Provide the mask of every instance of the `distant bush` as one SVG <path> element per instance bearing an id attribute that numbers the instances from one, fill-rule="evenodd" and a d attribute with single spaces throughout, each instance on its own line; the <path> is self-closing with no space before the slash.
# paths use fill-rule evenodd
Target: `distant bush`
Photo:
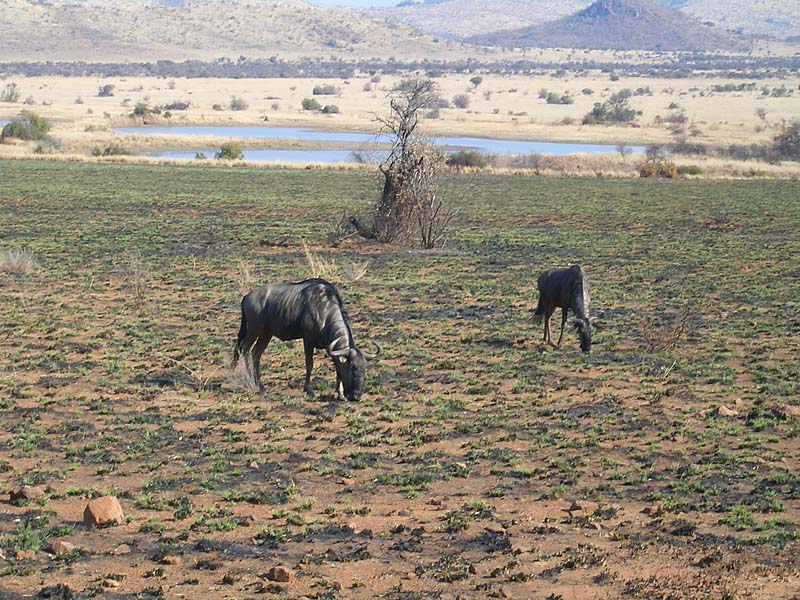
<path id="1" fill-rule="evenodd" d="M 645 178 L 652 177 L 675 178 L 678 176 L 678 170 L 675 164 L 670 162 L 645 162 L 640 168 L 640 177 Z"/>
<path id="2" fill-rule="evenodd" d="M 677 175 L 700 175 L 703 173 L 703 169 L 697 165 L 682 165 L 677 168 Z"/>
<path id="3" fill-rule="evenodd" d="M 131 152 L 126 149 L 117 143 L 112 143 L 104 148 L 98 147 L 93 148 L 92 153 L 93 156 L 114 156 L 131 155 Z"/>
<path id="4" fill-rule="evenodd" d="M 336 105 L 326 105 L 322 108 L 322 112 L 326 114 L 337 114 L 340 112 L 340 108 Z"/>
<path id="5" fill-rule="evenodd" d="M 48 154 L 56 154 L 63 151 L 61 140 L 57 140 L 49 136 L 47 136 L 38 142 L 32 153 L 41 155 Z"/>
<path id="6" fill-rule="evenodd" d="M 15 83 L 8 83 L 0 94 L 0 102 L 15 103 L 19 101 L 20 95 L 19 86 Z"/>
<path id="7" fill-rule="evenodd" d="M 486 156 L 476 151 L 470 150 L 466 150 L 464 151 L 458 151 L 449 155 L 446 160 L 446 165 L 457 168 L 467 167 L 480 168 L 487 166 L 488 162 Z"/>
<path id="8" fill-rule="evenodd" d="M 231 97 L 229 106 L 230 110 L 237 111 L 241 111 L 249 109 L 249 104 L 243 99 L 239 97 Z"/>
<path id="9" fill-rule="evenodd" d="M 452 102 L 454 106 L 461 109 L 465 109 L 469 107 L 470 101 L 468 96 L 464 94 L 459 94 L 453 97 Z"/>
<path id="10" fill-rule="evenodd" d="M 704 144 L 690 142 L 684 137 L 678 139 L 678 141 L 670 147 L 671 152 L 676 154 L 693 155 L 707 155 L 707 149 Z"/>
<path id="11" fill-rule="evenodd" d="M 307 111 L 316 110 L 321 110 L 322 106 L 316 99 L 310 98 L 304 98 L 301 104 L 303 110 L 309 110 Z"/>
<path id="12" fill-rule="evenodd" d="M 228 142 L 221 145 L 220 150 L 215 153 L 215 158 L 219 160 L 241 160 L 244 158 L 242 146 L 236 142 Z"/>
<path id="13" fill-rule="evenodd" d="M 147 103 L 140 102 L 135 105 L 134 110 L 130 114 L 131 117 L 145 117 L 152 114 L 160 114 L 161 109 L 158 107 L 151 108 Z"/>
<path id="14" fill-rule="evenodd" d="M 647 147 L 645 154 L 646 159 L 640 168 L 640 177 L 652 177 L 675 178 L 678 176 L 678 170 L 676 165 L 672 162 L 666 159 L 666 154 L 660 146 L 655 145 Z"/>
<path id="15" fill-rule="evenodd" d="M 217 103 L 212 105 L 212 110 L 218 111 L 222 111 L 223 109 L 221 105 Z"/>
<path id="16" fill-rule="evenodd" d="M 174 101 L 170 103 L 163 106 L 163 110 L 176 111 L 181 111 L 189 109 L 191 106 L 190 102 L 186 101 Z"/>
<path id="17" fill-rule="evenodd" d="M 111 84 L 105 84 L 99 88 L 98 97 L 110 97 L 114 96 L 115 85 Z"/>
<path id="18" fill-rule="evenodd" d="M 0 133 L 0 141 L 10 138 L 25 140 L 41 140 L 45 138 L 50 129 L 50 124 L 48 119 L 28 110 L 22 110 L 17 117 L 5 125 Z"/>
<path id="19" fill-rule="evenodd" d="M 475 76 L 469 79 L 470 83 L 475 87 L 477 87 L 483 82 L 483 78 L 480 76 Z"/>
<path id="20" fill-rule="evenodd" d="M 546 104 L 555 104 L 566 105 L 574 103 L 574 99 L 567 93 L 560 95 L 553 92 L 549 92 L 546 96 Z"/>
<path id="21" fill-rule="evenodd" d="M 781 157 L 791 160 L 800 160 L 800 120 L 796 120 L 788 125 L 784 125 L 781 132 L 774 139 L 774 148 Z"/>
<path id="22" fill-rule="evenodd" d="M 312 94 L 315 95 L 338 95 L 341 89 L 333 85 L 328 84 L 326 85 L 318 85 L 313 87 Z"/>
<path id="23" fill-rule="evenodd" d="M 629 99 L 632 94 L 629 90 L 625 89 L 612 95 L 606 102 L 602 103 L 596 102 L 593 108 L 582 120 L 583 124 L 616 123 L 633 122 L 641 112 L 630 107 L 629 103 Z"/>
<path id="24" fill-rule="evenodd" d="M 584 88 L 580 91 L 585 95 L 593 95 L 594 91 L 590 88 Z"/>

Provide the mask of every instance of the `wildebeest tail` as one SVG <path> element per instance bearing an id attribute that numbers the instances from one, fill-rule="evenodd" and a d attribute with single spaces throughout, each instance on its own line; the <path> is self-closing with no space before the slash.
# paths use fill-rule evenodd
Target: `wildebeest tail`
<path id="1" fill-rule="evenodd" d="M 538 302 L 537 307 L 534 313 L 533 318 L 534 323 L 541 324 L 544 316 L 544 309 L 541 297 L 540 297 Z"/>
<path id="2" fill-rule="evenodd" d="M 241 311 L 242 312 L 240 328 L 238 334 L 236 342 L 234 347 L 233 362 L 233 366 L 235 367 L 238 361 L 242 342 L 247 335 L 247 326 L 244 311 L 243 305 Z"/>

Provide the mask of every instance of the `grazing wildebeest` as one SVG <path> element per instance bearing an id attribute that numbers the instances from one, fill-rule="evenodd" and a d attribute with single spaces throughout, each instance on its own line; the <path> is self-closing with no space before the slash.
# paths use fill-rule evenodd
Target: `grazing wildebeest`
<path id="1" fill-rule="evenodd" d="M 332 359 L 337 375 L 336 391 L 340 398 L 344 387 L 344 397 L 349 400 L 359 400 L 363 393 L 367 362 L 375 358 L 377 354 L 369 354 L 357 348 L 339 294 L 333 285 L 325 280 L 317 278 L 300 282 L 275 285 L 266 285 L 245 295 L 241 304 L 241 324 L 234 352 L 234 367 L 238 361 L 240 353 L 252 359 L 253 374 L 259 389 L 263 390 L 259 370 L 261 356 L 273 336 L 283 340 L 303 339 L 304 345 L 306 372 L 304 392 L 313 396 L 310 384 L 314 348 L 324 349 Z"/>
<path id="2" fill-rule="evenodd" d="M 535 323 L 541 323 L 544 316 L 544 341 L 552 344 L 550 328 L 550 319 L 556 308 L 562 308 L 562 319 L 560 336 L 557 345 L 560 346 L 568 316 L 568 311 L 572 310 L 574 317 L 571 321 L 579 333 L 581 350 L 588 353 L 591 349 L 591 327 L 595 317 L 589 317 L 590 297 L 588 283 L 580 266 L 576 265 L 568 268 L 551 269 L 539 274 L 538 281 L 539 300 L 534 316 Z"/>

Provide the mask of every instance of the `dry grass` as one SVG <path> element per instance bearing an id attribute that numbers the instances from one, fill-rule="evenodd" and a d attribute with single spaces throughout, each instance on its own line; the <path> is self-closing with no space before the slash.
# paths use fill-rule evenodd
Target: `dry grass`
<path id="1" fill-rule="evenodd" d="M 0 250 L 0 273 L 6 273 L 19 275 L 26 277 L 33 275 L 38 270 L 38 264 L 31 250 L 23 248 L 9 248 Z"/>
<path id="2" fill-rule="evenodd" d="M 339 278 L 342 271 L 333 259 L 328 258 L 311 250 L 305 241 L 303 241 L 303 248 L 306 260 L 310 273 L 310 277 L 315 278 L 332 279 L 334 280 Z"/>

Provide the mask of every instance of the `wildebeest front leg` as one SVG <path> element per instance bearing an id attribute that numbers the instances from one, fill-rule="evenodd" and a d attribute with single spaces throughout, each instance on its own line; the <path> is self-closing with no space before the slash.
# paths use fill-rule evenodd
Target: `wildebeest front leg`
<path id="1" fill-rule="evenodd" d="M 342 381 L 337 369 L 336 374 L 336 383 L 335 392 L 339 400 L 344 400 Z"/>
<path id="2" fill-rule="evenodd" d="M 560 334 L 557 344 L 560 347 L 562 340 L 568 315 L 568 310 L 562 308 L 562 318 Z"/>
<path id="3" fill-rule="evenodd" d="M 253 350 L 252 357 L 253 374 L 256 384 L 262 392 L 264 389 L 260 376 L 260 364 L 261 356 L 271 340 L 271 336 L 260 336 L 258 339 Z"/>
<path id="4" fill-rule="evenodd" d="M 313 362 L 314 344 L 308 340 L 304 340 L 305 361 L 306 371 L 304 387 L 303 389 L 306 394 L 313 397 L 314 395 L 311 389 L 310 381 L 311 379 L 311 374 L 313 366 Z"/>

